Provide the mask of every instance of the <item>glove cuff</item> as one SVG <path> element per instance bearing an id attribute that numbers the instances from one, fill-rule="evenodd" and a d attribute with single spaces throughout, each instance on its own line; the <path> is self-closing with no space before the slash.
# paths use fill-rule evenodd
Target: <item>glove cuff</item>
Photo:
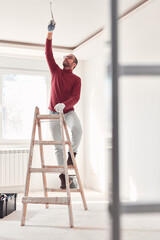
<path id="1" fill-rule="evenodd" d="M 54 30 L 48 30 L 48 32 L 52 33 Z"/>

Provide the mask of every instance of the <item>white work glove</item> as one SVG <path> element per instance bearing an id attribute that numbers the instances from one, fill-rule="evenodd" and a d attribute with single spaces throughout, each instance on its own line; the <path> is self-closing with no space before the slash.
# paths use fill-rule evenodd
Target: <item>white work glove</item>
<path id="1" fill-rule="evenodd" d="M 57 106 L 56 104 L 54 108 L 56 112 L 63 112 L 64 107 L 65 109 L 65 104 L 61 103 L 58 103 Z"/>

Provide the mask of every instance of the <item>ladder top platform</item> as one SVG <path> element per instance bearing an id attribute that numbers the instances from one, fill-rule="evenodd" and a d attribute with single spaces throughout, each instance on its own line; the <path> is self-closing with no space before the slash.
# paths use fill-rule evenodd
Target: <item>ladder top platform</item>
<path id="1" fill-rule="evenodd" d="M 57 114 L 47 115 L 43 115 L 37 114 L 37 119 L 61 119 L 59 118 L 63 115 L 61 114 Z"/>

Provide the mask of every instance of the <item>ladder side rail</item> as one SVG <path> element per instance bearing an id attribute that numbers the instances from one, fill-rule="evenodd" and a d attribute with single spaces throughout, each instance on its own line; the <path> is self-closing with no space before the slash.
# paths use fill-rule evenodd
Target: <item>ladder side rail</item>
<path id="1" fill-rule="evenodd" d="M 79 185 L 80 191 L 82 198 L 85 211 L 86 210 L 88 209 L 86 201 L 84 192 L 80 177 L 76 162 L 72 147 L 68 131 L 67 126 L 65 120 L 64 122 L 64 127 L 67 139 L 67 140 L 69 143 L 69 147 L 73 163 L 74 168 L 76 173 L 77 179 Z"/>
<path id="2" fill-rule="evenodd" d="M 47 184 L 46 175 L 44 171 L 42 171 L 43 188 L 45 198 L 46 197 L 48 197 L 47 186 Z M 41 163 L 41 167 L 44 168 L 44 156 L 43 145 L 40 144 L 39 146 L 40 152 Z M 40 119 L 37 118 L 38 129 L 39 141 L 42 141 L 42 132 Z M 46 204 L 46 208 L 50 207 L 48 206 L 50 205 Z M 38 110 L 38 115 L 40 114 L 39 111 L 39 107 Z"/>
<path id="3" fill-rule="evenodd" d="M 63 113 L 60 113 L 60 127 L 61 131 L 62 143 L 63 152 L 64 166 L 65 176 L 66 186 L 67 196 L 70 200 L 69 205 L 68 203 L 68 208 L 70 223 L 70 227 L 73 227 L 74 226 L 73 217 L 72 207 L 71 198 L 70 188 L 69 181 L 68 169 L 67 164 L 66 150 L 65 146 L 65 142 L 64 127 L 64 117 Z"/>
<path id="4" fill-rule="evenodd" d="M 36 130 L 36 121 L 37 123 L 36 117 L 38 112 L 38 108 L 36 107 L 35 109 L 33 123 L 31 139 L 30 145 L 30 149 L 28 162 L 26 178 L 25 189 L 24 193 L 25 197 L 28 196 L 29 191 L 30 179 L 30 169 L 32 165 L 33 154 L 34 146 L 34 142 Z M 22 215 L 21 224 L 22 226 L 25 225 L 25 221 L 27 208 L 27 203 L 23 203 Z"/>

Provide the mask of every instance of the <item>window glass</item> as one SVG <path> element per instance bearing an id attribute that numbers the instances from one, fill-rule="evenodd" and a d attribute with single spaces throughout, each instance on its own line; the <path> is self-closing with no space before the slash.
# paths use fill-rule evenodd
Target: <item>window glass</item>
<path id="1" fill-rule="evenodd" d="M 31 135 L 31 131 L 33 122 L 33 117 L 35 106 L 38 106 L 43 113 L 46 109 L 46 83 L 45 76 L 30 75 L 14 74 L 3 74 L 2 77 L 2 139 L 30 139 Z"/>

